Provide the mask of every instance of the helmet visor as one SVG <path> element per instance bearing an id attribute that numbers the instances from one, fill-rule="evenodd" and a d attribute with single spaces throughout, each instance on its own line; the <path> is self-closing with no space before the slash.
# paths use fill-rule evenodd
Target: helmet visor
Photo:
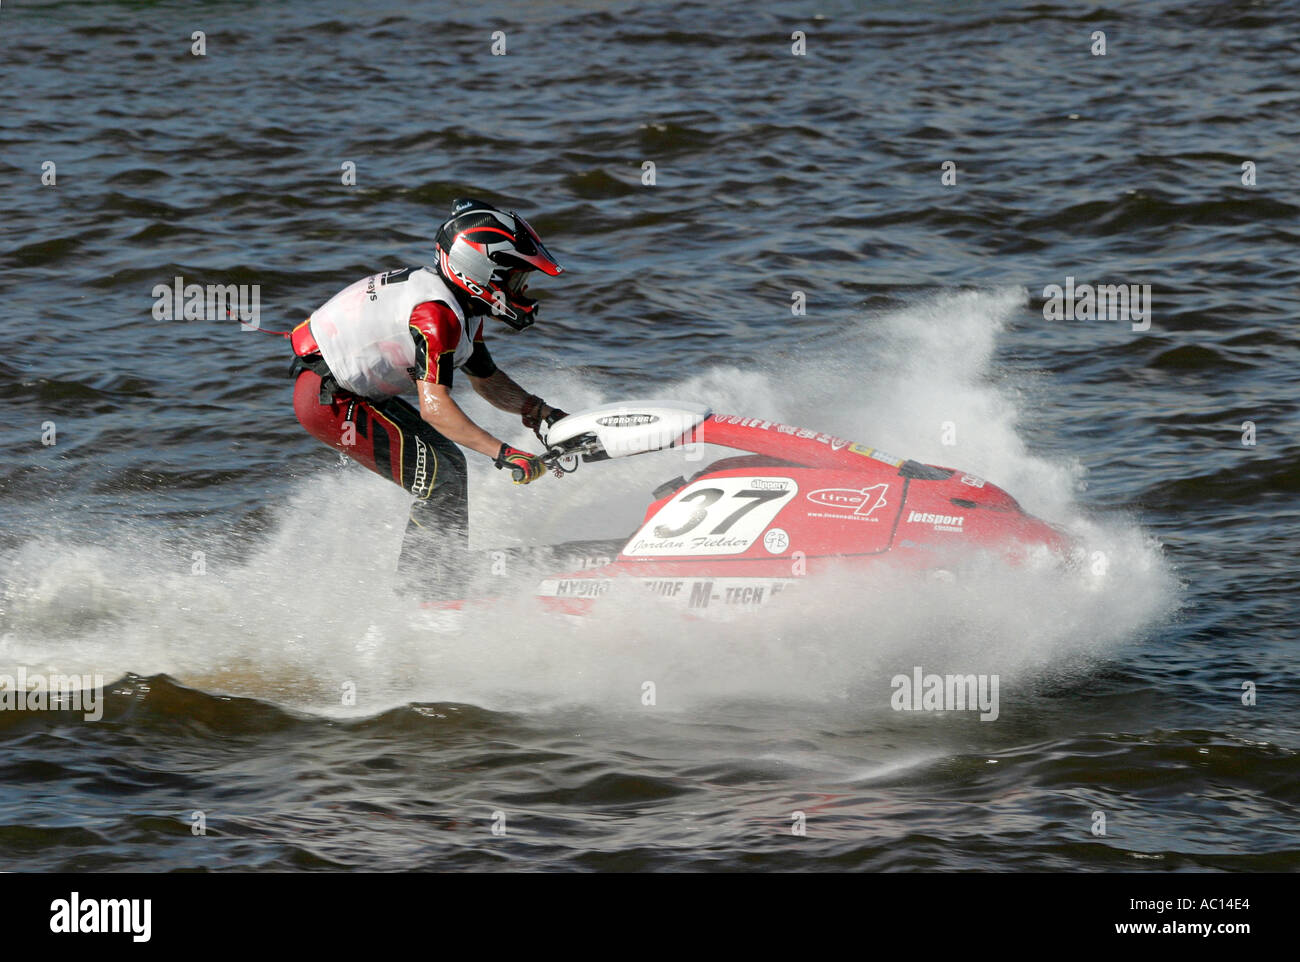
<path id="1" fill-rule="evenodd" d="M 536 231 L 516 212 L 510 211 L 516 227 L 516 237 L 515 241 L 516 255 L 534 268 L 552 276 L 562 273 L 563 269 L 545 247 Z"/>

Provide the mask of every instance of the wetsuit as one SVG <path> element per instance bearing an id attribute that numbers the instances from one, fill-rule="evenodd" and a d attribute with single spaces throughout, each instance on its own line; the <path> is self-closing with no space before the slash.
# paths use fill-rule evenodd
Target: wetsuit
<path id="1" fill-rule="evenodd" d="M 399 396 L 421 380 L 450 387 L 457 368 L 477 377 L 488 377 L 497 369 L 482 338 L 482 318 L 467 318 L 450 289 L 434 271 L 426 268 L 408 268 L 364 277 L 337 294 L 292 332 L 295 415 L 310 434 L 409 491 L 414 497 L 398 568 L 406 582 L 429 586 L 447 580 L 468 550 L 466 461 L 459 448 L 422 419 L 418 410 Z"/>

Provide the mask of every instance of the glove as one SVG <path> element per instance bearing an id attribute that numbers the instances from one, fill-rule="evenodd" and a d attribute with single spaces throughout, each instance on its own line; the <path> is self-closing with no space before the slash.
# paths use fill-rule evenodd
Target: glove
<path id="1" fill-rule="evenodd" d="M 513 484 L 526 484 L 541 477 L 547 469 L 539 457 L 512 447 L 503 443 L 494 462 L 498 469 L 508 468 L 511 470 Z"/>
<path id="2" fill-rule="evenodd" d="M 541 423 L 544 421 L 548 428 L 558 421 L 568 416 L 566 412 L 552 406 L 549 414 L 543 419 L 539 413 L 546 403 L 537 395 L 529 395 L 525 401 L 521 412 L 523 425 L 532 430 L 542 444 L 546 444 L 546 440 L 540 429 Z"/>

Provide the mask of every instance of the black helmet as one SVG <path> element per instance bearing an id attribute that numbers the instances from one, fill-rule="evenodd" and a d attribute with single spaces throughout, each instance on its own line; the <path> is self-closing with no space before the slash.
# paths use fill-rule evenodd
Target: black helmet
<path id="1" fill-rule="evenodd" d="M 537 312 L 537 300 L 525 296 L 527 274 L 535 269 L 555 277 L 563 270 L 546 249 L 537 234 L 525 220 L 513 211 L 505 212 L 478 200 L 464 198 L 453 201 L 450 218 L 440 226 L 436 239 L 439 272 L 444 280 L 462 293 L 462 303 L 469 303 L 470 313 L 498 315 L 517 332 L 534 324 Z"/>

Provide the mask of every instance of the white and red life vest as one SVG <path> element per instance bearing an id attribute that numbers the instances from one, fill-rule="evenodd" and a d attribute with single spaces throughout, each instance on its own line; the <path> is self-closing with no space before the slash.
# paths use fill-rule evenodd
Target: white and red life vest
<path id="1" fill-rule="evenodd" d="M 371 275 L 351 284 L 315 311 L 309 319 L 311 331 L 323 359 L 341 388 L 364 397 L 391 397 L 410 390 L 416 367 L 416 345 L 411 326 L 417 326 L 424 335 L 430 352 L 437 355 L 452 351 L 451 366 L 458 368 L 471 358 L 474 340 L 481 337 L 482 318 L 474 318 L 476 332 L 466 331 L 466 316 L 448 287 L 435 271 L 421 266 Z M 428 324 L 412 320 L 412 311 L 430 301 L 448 306 L 459 323 Z M 425 366 L 432 368 L 436 358 L 430 357 Z"/>

